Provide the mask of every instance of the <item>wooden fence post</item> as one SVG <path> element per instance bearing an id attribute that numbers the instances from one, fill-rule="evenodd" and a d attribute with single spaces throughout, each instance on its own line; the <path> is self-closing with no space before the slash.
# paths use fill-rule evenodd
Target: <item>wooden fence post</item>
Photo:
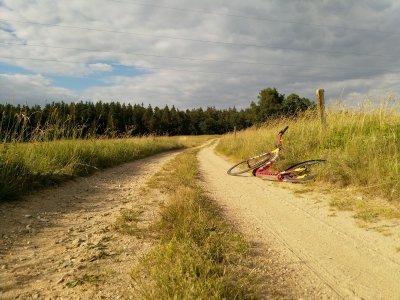
<path id="1" fill-rule="evenodd" d="M 234 126 L 234 136 L 236 139 L 236 126 Z"/>
<path id="2" fill-rule="evenodd" d="M 324 93 L 324 89 L 317 89 L 316 91 L 317 103 L 320 119 L 321 124 L 323 129 L 327 128 L 326 127 L 326 123 L 325 108 Z"/>

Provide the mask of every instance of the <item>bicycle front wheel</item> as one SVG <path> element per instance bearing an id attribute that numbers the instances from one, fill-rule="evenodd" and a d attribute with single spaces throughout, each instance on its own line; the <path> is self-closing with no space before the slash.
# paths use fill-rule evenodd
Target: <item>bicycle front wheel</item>
<path id="1" fill-rule="evenodd" d="M 254 157 L 248 159 L 240 162 L 228 169 L 227 174 L 232 175 L 237 175 L 245 173 L 249 171 L 257 168 L 260 167 L 271 159 L 271 155 L 270 153 L 266 153 L 261 155 Z"/>
<path id="2" fill-rule="evenodd" d="M 309 160 L 311 161 L 307 161 L 300 163 L 296 164 L 285 170 L 285 174 L 282 175 L 285 181 L 292 182 L 302 182 L 314 179 L 318 174 L 320 170 L 320 169 L 326 162 L 326 160 Z"/>

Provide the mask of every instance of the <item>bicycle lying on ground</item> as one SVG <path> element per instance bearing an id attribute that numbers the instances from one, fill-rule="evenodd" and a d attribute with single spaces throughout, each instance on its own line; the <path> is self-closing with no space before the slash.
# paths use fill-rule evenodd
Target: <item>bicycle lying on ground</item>
<path id="1" fill-rule="evenodd" d="M 252 157 L 233 166 L 227 171 L 227 174 L 235 176 L 236 175 L 242 174 L 252 170 L 253 175 L 264 179 L 285 182 L 301 182 L 311 180 L 317 176 L 319 167 L 327 161 L 325 160 L 310 160 L 295 164 L 283 171 L 279 172 L 273 172 L 269 171 L 273 164 L 277 160 L 282 149 L 282 137 L 288 128 L 288 125 L 278 133 L 278 147 L 271 151 Z"/>

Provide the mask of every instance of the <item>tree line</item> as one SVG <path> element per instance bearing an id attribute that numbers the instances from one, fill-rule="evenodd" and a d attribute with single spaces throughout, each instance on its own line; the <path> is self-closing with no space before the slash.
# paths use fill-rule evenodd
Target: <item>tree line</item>
<path id="1" fill-rule="evenodd" d="M 260 91 L 256 102 L 251 102 L 250 106 L 239 110 L 234 107 L 226 109 L 218 109 L 214 107 L 180 110 L 173 106 L 160 108 L 149 105 L 146 107 L 142 104 L 122 104 L 118 102 L 105 103 L 81 102 L 76 103 L 54 102 L 42 107 L 38 105 L 33 106 L 5 104 L 0 104 L 0 137 L 2 141 L 13 140 L 20 140 L 72 138 L 134 136 L 151 135 L 185 135 L 222 134 L 230 131 L 243 129 L 279 116 L 292 116 L 306 110 L 315 108 L 315 103 L 306 98 L 302 98 L 294 93 L 286 97 L 274 88 L 268 88 Z"/>

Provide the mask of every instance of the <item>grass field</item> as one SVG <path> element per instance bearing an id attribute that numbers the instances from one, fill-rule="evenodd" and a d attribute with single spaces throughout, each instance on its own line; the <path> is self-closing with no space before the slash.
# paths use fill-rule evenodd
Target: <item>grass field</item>
<path id="1" fill-rule="evenodd" d="M 249 254 L 249 246 L 242 236 L 227 222 L 221 214 L 221 210 L 206 194 L 198 184 L 200 179 L 195 150 L 188 150 L 178 156 L 164 167 L 162 172 L 158 173 L 149 184 L 150 188 L 156 189 L 168 195 L 168 200 L 162 208 L 160 221 L 152 227 L 160 243 L 139 261 L 138 265 L 133 272 L 132 277 L 138 285 L 138 298 L 143 299 L 263 299 L 261 277 L 257 270 L 251 266 Z"/>
<path id="2" fill-rule="evenodd" d="M 115 139 L 64 140 L 22 143 L 18 142 L 0 144 L 0 200 L 8 200 L 13 199 L 30 191 L 61 182 L 75 177 L 88 175 L 99 169 L 102 169 L 169 150 L 195 146 L 210 138 L 204 135 L 197 137 L 150 137 Z"/>
<path id="3" fill-rule="evenodd" d="M 283 168 L 300 161 L 311 159 L 325 159 L 329 161 L 317 181 L 319 187 L 323 181 L 323 186 L 340 193 L 331 204 L 341 209 L 357 210 L 360 218 L 367 219 L 373 219 L 380 216 L 393 217 L 400 217 L 400 114 L 395 109 L 388 109 L 383 106 L 373 110 L 336 110 L 327 113 L 327 128 L 323 130 L 318 119 L 313 112 L 308 112 L 297 118 L 283 118 L 269 122 L 258 128 L 253 128 L 239 132 L 236 137 L 232 134 L 228 134 L 223 137 L 217 147 L 217 151 L 235 160 L 243 159 L 276 147 L 277 133 L 288 124 L 289 129 L 284 136 L 284 149 L 282 158 L 277 166 Z"/>

